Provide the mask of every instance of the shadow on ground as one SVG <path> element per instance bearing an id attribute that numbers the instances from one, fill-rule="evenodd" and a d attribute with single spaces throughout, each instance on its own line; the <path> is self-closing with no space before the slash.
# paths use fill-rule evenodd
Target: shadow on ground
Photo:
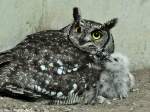
<path id="1" fill-rule="evenodd" d="M 0 97 L 0 112 L 150 112 L 150 69 L 148 70 L 140 70 L 132 73 L 136 76 L 137 91 L 136 91 L 129 93 L 129 97 L 127 99 L 112 101 L 111 104 L 107 104 L 89 105 L 76 105 L 60 106 L 48 105 L 47 106 L 46 101 L 33 102 L 29 102 L 18 100 L 12 98 L 4 97 Z"/>

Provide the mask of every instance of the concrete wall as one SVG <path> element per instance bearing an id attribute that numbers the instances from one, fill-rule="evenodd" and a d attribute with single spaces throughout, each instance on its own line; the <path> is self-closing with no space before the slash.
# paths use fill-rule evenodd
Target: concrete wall
<path id="1" fill-rule="evenodd" d="M 104 22 L 114 17 L 119 17 L 119 23 L 112 31 L 115 38 L 116 50 L 125 54 L 130 58 L 131 64 L 131 68 L 134 69 L 150 68 L 150 10 L 150 0 L 28 0 L 30 1 L 24 0 L 0 0 L 0 51 L 8 49 L 14 46 L 23 39 L 25 38 L 25 35 L 36 32 L 41 30 L 50 29 L 58 29 L 66 25 L 72 21 L 72 7 L 76 6 L 80 7 L 82 13 L 82 17 L 87 19 L 96 20 L 94 21 Z"/>

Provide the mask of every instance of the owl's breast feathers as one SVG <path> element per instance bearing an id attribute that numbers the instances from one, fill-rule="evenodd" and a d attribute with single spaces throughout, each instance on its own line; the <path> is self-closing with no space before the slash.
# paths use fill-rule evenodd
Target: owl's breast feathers
<path id="1" fill-rule="evenodd" d="M 45 96 L 53 98 L 65 98 L 69 95 L 81 95 L 84 91 L 86 89 L 90 88 L 98 79 L 98 74 L 94 71 L 88 68 L 87 64 L 92 62 L 91 61 L 87 53 L 81 51 L 73 46 L 71 42 L 67 39 L 61 31 L 48 31 L 40 32 L 27 36 L 27 38 L 15 47 L 7 51 L 0 54 L 0 90 L 7 90 L 15 93 L 28 95 L 30 98 L 33 94 L 37 94 L 41 96 Z"/>

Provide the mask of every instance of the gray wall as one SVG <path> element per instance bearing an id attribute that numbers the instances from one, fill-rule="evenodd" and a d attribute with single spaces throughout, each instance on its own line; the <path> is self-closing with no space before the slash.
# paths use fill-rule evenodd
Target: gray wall
<path id="1" fill-rule="evenodd" d="M 131 69 L 133 70 L 137 69 L 150 68 L 150 60 L 149 62 L 150 56 L 150 0 L 0 0 L 0 50 L 2 51 L 10 48 L 14 46 L 19 42 L 25 38 L 25 35 L 36 32 L 41 30 L 50 29 L 58 29 L 66 25 L 72 21 L 72 7 L 76 6 L 80 7 L 82 13 L 82 17 L 84 18 L 102 22 L 102 23 L 114 17 L 119 17 L 119 22 L 116 27 L 112 31 L 115 38 L 116 47 L 116 51 L 121 52 L 129 57 L 131 64 Z"/>

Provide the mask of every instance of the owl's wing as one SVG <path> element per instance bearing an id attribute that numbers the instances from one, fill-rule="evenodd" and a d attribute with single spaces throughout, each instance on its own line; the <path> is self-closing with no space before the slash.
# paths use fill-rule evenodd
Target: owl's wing
<path id="1" fill-rule="evenodd" d="M 75 97 L 81 96 L 86 89 L 94 83 L 96 79 L 96 75 L 93 71 L 89 71 L 87 67 L 82 67 L 91 61 L 88 59 L 88 54 L 82 52 L 77 48 L 73 46 L 71 42 L 69 42 L 62 32 L 58 31 L 49 31 L 47 32 L 42 32 L 34 34 L 29 36 L 22 42 L 12 49 L 10 53 L 3 53 L 1 56 L 1 60 L 6 59 L 2 63 L 9 61 L 11 62 L 1 69 L 0 70 L 0 90 L 8 91 L 11 93 L 28 96 L 29 97 L 35 97 L 39 95 L 43 98 L 43 97 L 47 97 L 49 99 L 58 99 L 58 101 L 65 100 L 66 104 L 70 104 L 78 102 Z"/>
<path id="2" fill-rule="evenodd" d="M 19 99 L 25 99 L 23 100 L 33 101 L 39 98 L 41 98 L 41 95 L 33 92 L 33 91 L 21 88 L 19 88 L 19 87 L 15 85 L 10 83 L 11 84 L 8 83 L 4 85 L 2 86 L 4 87 L 0 88 L 0 95 L 3 96 L 7 96 Z"/>
<path id="3" fill-rule="evenodd" d="M 20 70 L 18 70 L 21 66 L 25 66 L 27 70 L 29 67 L 26 65 L 27 64 L 22 62 L 28 62 L 28 60 L 25 60 L 25 57 L 29 58 L 28 57 L 31 55 L 25 53 L 25 49 L 28 49 L 32 52 L 33 51 L 29 49 L 31 48 L 33 48 L 36 43 L 40 43 L 40 40 L 36 39 L 35 38 L 37 34 L 32 34 L 28 36 L 27 37 L 27 38 L 18 44 L 13 48 L 0 53 L 0 95 L 6 95 L 17 98 L 19 97 L 23 97 L 38 98 L 42 95 L 40 95 L 29 89 L 27 89 L 21 88 L 21 86 L 17 86 L 20 85 L 22 84 L 18 83 L 18 85 L 13 81 L 16 80 L 18 80 L 19 77 L 17 76 L 16 75 L 17 72 L 21 72 L 21 68 Z M 21 78 L 21 76 L 23 74 L 19 74 Z M 28 45 L 30 48 L 27 48 Z M 20 66 L 19 65 L 19 64 L 23 64 Z"/>
<path id="4" fill-rule="evenodd" d="M 17 98 L 26 99 L 28 97 L 32 98 L 32 99 L 38 98 L 41 96 L 35 93 L 32 92 L 34 91 L 27 90 L 20 88 L 16 85 L 15 85 L 12 83 L 6 83 L 3 85 L 2 86 L 2 81 L 0 83 L 0 95 L 3 95 L 8 96 L 6 95 Z M 5 68 L 5 67 L 9 67 L 10 64 L 14 63 L 13 55 L 11 51 L 9 49 L 8 51 L 2 52 L 0 54 L 0 68 L 1 70 Z M 5 81 L 2 79 L 6 79 L 3 77 L 8 77 L 6 76 L 5 76 L 1 74 L 0 75 L 0 80 L 2 80 Z"/>

